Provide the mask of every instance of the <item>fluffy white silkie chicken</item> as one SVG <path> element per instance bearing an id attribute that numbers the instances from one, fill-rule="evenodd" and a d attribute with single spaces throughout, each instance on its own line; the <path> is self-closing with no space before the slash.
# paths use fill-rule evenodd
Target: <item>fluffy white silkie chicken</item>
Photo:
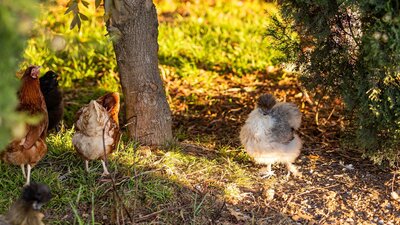
<path id="1" fill-rule="evenodd" d="M 267 170 L 263 177 L 268 177 L 274 175 L 274 173 L 271 168 L 271 165 L 275 163 L 282 163 L 286 164 L 288 171 L 288 177 L 291 171 L 295 176 L 301 176 L 296 167 L 293 163 L 299 155 L 302 146 L 302 142 L 299 136 L 294 132 L 300 127 L 301 121 L 301 113 L 297 106 L 293 103 L 277 102 L 276 98 L 270 94 L 267 94 L 260 96 L 256 107 L 250 114 L 240 132 L 240 139 L 246 151 L 257 163 L 267 165 Z"/>

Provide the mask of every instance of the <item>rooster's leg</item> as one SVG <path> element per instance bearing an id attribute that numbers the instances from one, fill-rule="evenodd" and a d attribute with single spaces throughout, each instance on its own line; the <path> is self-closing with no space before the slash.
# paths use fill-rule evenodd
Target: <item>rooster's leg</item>
<path id="1" fill-rule="evenodd" d="M 104 171 L 102 175 L 102 176 L 106 176 L 110 174 L 108 170 L 104 160 L 101 160 L 103 167 L 103 171 Z"/>
<path id="2" fill-rule="evenodd" d="M 27 171 L 26 184 L 24 185 L 28 186 L 30 183 L 31 169 L 31 168 L 30 164 L 27 164 Z"/>
<path id="3" fill-rule="evenodd" d="M 85 160 L 85 171 L 88 172 L 89 172 L 89 161 L 87 160 Z"/>
<path id="4" fill-rule="evenodd" d="M 23 177 L 26 178 L 25 165 L 23 164 L 20 165 L 22 171 Z"/>
<path id="5" fill-rule="evenodd" d="M 272 164 L 267 164 L 267 167 L 265 172 L 263 172 L 262 177 L 263 178 L 267 178 L 271 177 L 275 175 L 274 171 L 272 171 Z"/>

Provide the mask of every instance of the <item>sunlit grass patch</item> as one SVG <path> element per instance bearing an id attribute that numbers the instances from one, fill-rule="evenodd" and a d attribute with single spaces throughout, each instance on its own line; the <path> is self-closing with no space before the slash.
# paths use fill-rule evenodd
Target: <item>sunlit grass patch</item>
<path id="1" fill-rule="evenodd" d="M 257 1 L 220 1 L 211 2 L 192 2 L 172 3 L 165 1 L 160 1 L 158 5 L 161 23 L 159 43 L 160 47 L 160 64 L 177 67 L 177 73 L 182 77 L 193 75 L 202 76 L 201 70 L 215 71 L 221 73 L 240 75 L 247 73 L 262 72 L 266 70 L 267 66 L 275 64 L 281 54 L 273 48 L 264 33 L 267 23 L 267 10 L 276 8 L 273 4 L 268 4 Z"/>

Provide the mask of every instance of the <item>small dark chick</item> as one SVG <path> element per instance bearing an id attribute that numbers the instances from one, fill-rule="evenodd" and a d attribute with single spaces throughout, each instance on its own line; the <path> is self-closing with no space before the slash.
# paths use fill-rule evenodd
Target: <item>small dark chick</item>
<path id="1" fill-rule="evenodd" d="M 51 197 L 51 193 L 49 188 L 46 184 L 42 184 L 33 183 L 24 187 L 21 198 L 14 203 L 11 207 L 6 215 L 0 215 L 0 225 L 45 225 L 42 221 L 44 215 L 39 211 L 44 204 L 50 201 Z"/>
<path id="2" fill-rule="evenodd" d="M 46 105 L 47 107 L 49 123 L 48 130 L 52 130 L 54 127 L 59 132 L 59 124 L 63 117 L 64 108 L 63 105 L 63 98 L 62 93 L 59 89 L 58 82 L 58 75 L 53 71 L 48 71 L 45 75 L 40 78 L 40 87 L 45 99 Z"/>

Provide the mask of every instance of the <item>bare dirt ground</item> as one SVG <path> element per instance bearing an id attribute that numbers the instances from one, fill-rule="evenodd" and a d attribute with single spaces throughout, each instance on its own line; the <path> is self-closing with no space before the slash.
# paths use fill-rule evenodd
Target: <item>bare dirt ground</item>
<path id="1" fill-rule="evenodd" d="M 241 126 L 249 113 L 253 109 L 257 96 L 263 93 L 273 93 L 282 101 L 294 102 L 300 106 L 303 113 L 303 122 L 300 133 L 304 143 L 301 155 L 296 162 L 303 174 L 302 178 L 292 178 L 286 179 L 284 166 L 274 165 L 278 176 L 268 179 L 257 179 L 256 185 L 251 188 L 241 190 L 240 198 L 233 202 L 225 201 L 219 201 L 214 206 L 220 209 L 210 223 L 223 224 L 400 224 L 400 200 L 394 195 L 400 191 L 400 179 L 394 168 L 382 167 L 374 165 L 369 161 L 362 158 L 360 153 L 351 149 L 345 149 L 338 138 L 343 135 L 341 131 L 345 123 L 341 115 L 342 105 L 340 101 L 317 97 L 316 93 L 310 93 L 310 99 L 306 98 L 296 80 L 292 75 L 284 75 L 282 79 L 273 80 L 274 74 L 265 75 L 251 75 L 240 78 L 220 77 L 215 79 L 213 87 L 202 88 L 206 83 L 197 84 L 193 92 L 188 93 L 193 87 L 177 80 L 165 80 L 171 95 L 174 114 L 175 130 L 179 130 L 187 134 L 189 138 L 185 142 L 195 141 L 198 135 L 206 134 L 211 136 L 214 141 L 221 145 L 240 147 L 238 135 Z M 187 147 L 185 150 L 194 154 L 202 154 L 212 158 L 217 157 L 219 153 L 214 151 L 204 152 Z M 254 165 L 247 161 L 249 171 L 257 176 L 260 166 Z M 186 101 L 188 95 L 195 95 L 198 99 L 195 104 Z"/>

